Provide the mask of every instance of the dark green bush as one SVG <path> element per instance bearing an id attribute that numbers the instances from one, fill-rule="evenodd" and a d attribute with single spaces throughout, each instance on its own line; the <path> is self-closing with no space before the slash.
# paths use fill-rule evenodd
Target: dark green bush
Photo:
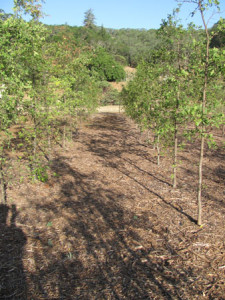
<path id="1" fill-rule="evenodd" d="M 117 62 L 123 66 L 126 66 L 128 63 L 125 57 L 120 55 L 114 55 L 114 58 L 116 61 Z"/>
<path id="2" fill-rule="evenodd" d="M 124 79 L 126 75 L 126 74 L 122 66 L 117 62 L 113 59 L 113 57 L 102 48 L 98 48 L 95 52 L 90 63 L 89 68 L 94 71 L 99 75 L 99 79 L 101 80 L 114 81 L 120 81 Z"/>

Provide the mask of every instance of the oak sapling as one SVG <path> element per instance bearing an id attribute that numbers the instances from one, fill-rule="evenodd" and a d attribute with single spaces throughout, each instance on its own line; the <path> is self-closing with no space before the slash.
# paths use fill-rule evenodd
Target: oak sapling
<path id="1" fill-rule="evenodd" d="M 193 15 L 198 11 L 201 17 L 204 30 L 204 34 L 199 36 L 198 41 L 194 38 L 192 40 L 190 44 L 190 49 L 193 49 L 190 61 L 188 67 L 190 74 L 192 74 L 192 85 L 191 87 L 193 95 L 193 101 L 190 102 L 189 113 L 190 111 L 190 118 L 195 125 L 196 131 L 200 138 L 200 150 L 198 176 L 198 195 L 197 199 L 198 205 L 197 225 L 202 226 L 202 197 L 203 175 L 205 141 L 210 137 L 212 138 L 212 128 L 219 126 L 224 118 L 223 114 L 219 113 L 216 108 L 221 103 L 221 99 L 214 95 L 213 94 L 213 90 L 218 87 L 219 78 L 225 74 L 222 74 L 220 66 L 222 61 L 224 61 L 222 51 L 215 49 L 210 49 L 210 43 L 213 36 L 213 32 L 210 32 L 205 17 L 205 13 L 208 9 L 212 9 L 216 8 L 219 12 L 219 6 L 220 2 L 216 0 L 193 0 L 185 1 L 177 1 L 181 3 L 187 2 L 197 5 Z M 196 91 L 201 91 L 197 93 Z"/>

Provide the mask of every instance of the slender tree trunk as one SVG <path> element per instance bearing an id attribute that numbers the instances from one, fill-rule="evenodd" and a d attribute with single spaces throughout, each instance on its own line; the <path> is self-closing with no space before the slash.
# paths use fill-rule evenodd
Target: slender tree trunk
<path id="1" fill-rule="evenodd" d="M 198 216 L 197 223 L 200 227 L 202 224 L 202 196 L 201 198 L 202 190 L 202 175 L 203 167 L 204 149 L 204 137 L 202 134 L 201 141 L 200 157 L 199 162 L 199 173 L 198 190 Z"/>
<path id="2" fill-rule="evenodd" d="M 225 125 L 223 123 L 222 128 L 222 137 L 224 137 L 225 129 Z M 224 107 L 223 109 L 223 115 L 224 113 Z"/>
<path id="3" fill-rule="evenodd" d="M 2 201 L 2 205 L 3 203 L 6 204 L 6 186 L 4 178 L 4 175 L 3 170 L 1 165 L 0 168 L 0 179 L 1 191 L 2 197 L 1 196 Z"/>
<path id="4" fill-rule="evenodd" d="M 177 128 L 177 124 L 175 120 L 175 125 L 174 142 L 174 154 L 173 171 L 173 188 L 176 188 L 177 186 L 177 159 L 178 149 L 178 145 Z"/>
<path id="5" fill-rule="evenodd" d="M 77 117 L 76 115 L 76 119 L 74 122 L 73 119 L 70 121 L 70 141 L 74 140 L 73 139 L 73 135 L 75 128 L 77 125 Z"/>
<path id="6" fill-rule="evenodd" d="M 150 144 L 150 129 L 147 129 L 147 136 L 146 143 L 149 144 Z"/>
<path id="7" fill-rule="evenodd" d="M 203 122 L 205 111 L 207 99 L 207 94 L 206 96 L 207 91 L 208 77 L 209 54 L 209 47 L 210 41 L 209 34 L 206 22 L 205 21 L 202 5 L 202 0 L 199 0 L 199 8 L 204 26 L 206 35 L 206 43 L 207 41 L 206 48 L 205 68 L 204 83 L 203 89 L 202 104 L 202 118 L 201 139 L 201 146 L 200 151 L 199 166 L 199 170 L 198 191 L 198 216 L 197 223 L 200 227 L 202 224 L 202 176 L 203 170 L 204 150 L 204 146 L 205 140 L 204 136 L 205 132 L 205 126 Z"/>
<path id="8" fill-rule="evenodd" d="M 179 107 L 180 97 L 180 84 L 178 84 L 178 90 L 176 102 L 176 109 L 174 123 L 174 154 L 173 171 L 173 188 L 176 188 L 177 186 L 177 165 L 178 147 L 178 132 L 177 115 Z M 179 64 L 179 69 L 180 67 L 180 62 Z"/>
<path id="9" fill-rule="evenodd" d="M 37 148 L 37 138 L 36 125 L 35 126 L 35 130 L 33 144 L 33 152 L 34 160 L 36 160 Z"/>
<path id="10" fill-rule="evenodd" d="M 180 103 L 180 89 L 181 89 L 180 85 L 180 81 L 178 81 L 178 88 L 176 100 L 176 105 L 174 119 L 174 152 L 173 171 L 173 188 L 176 188 L 177 186 L 177 165 L 178 147 L 178 114 Z M 180 43 L 179 39 L 177 44 L 178 62 L 178 67 L 179 73 L 181 70 L 181 54 Z M 180 80 L 179 77 L 178 80 Z"/>
<path id="11" fill-rule="evenodd" d="M 48 157 L 50 161 L 51 159 L 51 128 L 49 119 L 50 113 L 50 107 L 48 103 L 47 104 L 47 99 L 45 95 L 44 98 L 46 114 L 46 118 L 48 119 L 47 126 L 47 137 L 48 153 Z M 47 85 L 46 82 L 46 77 L 44 74 L 43 82 L 44 80 L 44 84 L 45 86 Z"/>
<path id="12" fill-rule="evenodd" d="M 33 153 L 34 161 L 36 161 L 37 145 L 37 97 L 35 94 L 34 99 L 34 112 L 33 116 L 34 128 L 34 132 L 33 149 Z M 34 74 L 33 77 L 33 88 L 35 88 L 36 82 Z"/>
<path id="13" fill-rule="evenodd" d="M 156 148 L 156 141 L 157 139 L 155 135 L 154 134 L 153 145 L 153 150 L 157 149 Z"/>
<path id="14" fill-rule="evenodd" d="M 37 106 L 36 105 L 37 101 L 35 96 L 35 106 L 34 121 L 34 133 L 33 148 L 33 154 L 34 160 L 36 163 L 37 149 L 37 125 L 38 127 L 37 122 L 37 117 L 36 112 L 37 114 L 36 109 L 38 108 L 36 108 Z"/>
<path id="15" fill-rule="evenodd" d="M 157 140 L 157 137 L 155 133 L 154 132 L 153 143 L 153 150 L 157 149 L 156 148 L 157 141 L 156 143 Z M 154 124 L 154 127 L 156 127 L 156 124 Z"/>
<path id="16" fill-rule="evenodd" d="M 51 146 L 51 137 L 50 130 L 48 127 L 48 135 L 47 140 L 48 138 L 48 144 L 49 158 L 51 161 L 51 149 L 52 151 Z"/>
<path id="17" fill-rule="evenodd" d="M 159 139 L 160 139 L 158 134 L 157 139 L 157 147 L 156 145 L 157 149 L 157 164 L 159 167 L 160 163 L 160 152 Z"/>
<path id="18" fill-rule="evenodd" d="M 64 125 L 63 128 L 63 145 L 62 145 L 65 150 L 66 142 L 66 125 Z"/>

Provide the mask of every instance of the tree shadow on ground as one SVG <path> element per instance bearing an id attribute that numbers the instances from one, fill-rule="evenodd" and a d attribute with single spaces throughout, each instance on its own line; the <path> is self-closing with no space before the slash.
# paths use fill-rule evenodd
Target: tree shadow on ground
<path id="1" fill-rule="evenodd" d="M 116 158 L 124 160 L 123 154 L 130 154 L 134 155 L 138 157 L 142 160 L 146 160 L 146 162 L 150 162 L 151 164 L 156 165 L 157 158 L 149 154 L 149 147 L 139 142 L 139 134 L 136 130 L 132 129 L 130 124 L 126 120 L 124 115 L 116 114 L 105 114 L 100 117 L 95 119 L 95 122 L 89 126 L 96 131 L 97 129 L 100 133 L 96 136 L 89 135 L 86 139 L 86 144 L 89 151 L 94 153 L 102 158 L 106 159 L 107 161 L 111 161 Z M 158 174 L 156 179 L 171 186 L 167 179 L 163 178 Z M 148 170 L 148 175 L 153 176 L 149 171 Z M 136 169 L 139 167 L 135 165 Z M 131 160 L 128 162 L 131 163 Z"/>
<path id="2" fill-rule="evenodd" d="M 23 264 L 22 260 L 23 256 L 23 249 L 26 243 L 26 237 L 22 230 L 15 225 L 15 221 L 18 213 L 14 204 L 10 207 L 6 205 L 0 204 L 0 299 L 10 299 L 23 300 L 27 299 L 26 292 L 26 280 L 24 272 Z M 11 218 L 9 219 L 9 214 L 11 214 Z"/>
<path id="3" fill-rule="evenodd" d="M 37 271 L 31 275 L 33 282 L 37 282 L 35 293 L 41 299 L 45 298 L 52 299 L 179 299 L 185 299 L 184 295 L 188 292 L 189 296 L 193 293 L 189 284 L 189 276 L 192 276 L 192 270 L 183 268 L 182 260 L 167 239 L 167 229 L 162 226 L 156 217 L 143 216 L 137 219 L 132 212 L 122 206 L 125 195 L 103 187 L 96 183 L 97 179 L 93 173 L 83 174 L 66 163 L 64 158 L 57 157 L 53 164 L 53 171 L 58 173 L 62 177 L 61 188 L 61 194 L 53 202 L 47 203 L 37 200 L 36 209 L 39 214 L 50 214 L 52 225 L 49 229 L 48 238 L 45 232 L 40 233 L 41 251 L 40 247 L 33 253 Z M 152 243 L 147 243 L 139 233 L 140 230 L 152 236 Z M 53 243 L 47 246 L 46 242 L 50 237 Z M 65 174 L 70 176 L 69 180 L 62 179 Z M 179 265 L 170 262 L 171 259 Z"/>
<path id="4" fill-rule="evenodd" d="M 101 130 L 108 130 L 117 132 L 114 134 L 102 133 L 96 137 L 89 136 L 86 140 L 86 144 L 88 151 L 93 153 L 99 157 L 104 158 L 103 164 L 108 167 L 114 168 L 122 174 L 126 176 L 130 179 L 155 196 L 159 199 L 165 204 L 189 219 L 192 222 L 196 224 L 196 220 L 184 211 L 181 207 L 177 207 L 170 202 L 165 199 L 159 192 L 160 188 L 159 184 L 168 189 L 172 187 L 168 180 L 159 175 L 155 176 L 152 172 L 143 170 L 130 159 L 123 156 L 129 153 L 133 155 L 139 156 L 145 160 L 147 156 L 148 161 L 153 162 L 148 152 L 141 149 L 137 146 L 137 141 L 134 133 L 130 133 L 128 137 L 127 130 L 128 132 L 127 125 L 125 122 L 124 117 L 120 116 L 115 116 L 107 115 L 103 118 L 100 118 L 97 123 L 91 127 Z M 149 178 L 157 182 L 157 191 L 147 186 L 142 182 L 132 175 L 132 172 L 128 169 L 128 165 L 134 167 L 140 174 L 144 173 L 149 176 Z M 129 138 L 134 136 L 135 138 L 133 141 Z"/>
<path id="5" fill-rule="evenodd" d="M 225 175 L 225 170 L 222 164 L 218 164 L 218 158 L 221 158 L 221 162 L 224 161 L 225 156 L 221 149 L 219 151 L 218 149 L 213 151 L 208 150 L 205 156 L 206 161 L 203 165 L 203 176 L 202 195 L 210 204 L 212 206 L 216 209 L 224 209 L 225 205 L 223 194 L 224 183 Z M 191 164 L 191 161 L 183 156 L 180 156 L 180 158 L 185 164 L 179 166 L 178 172 L 180 172 L 183 179 L 183 189 L 189 192 L 194 193 L 198 190 L 198 168 L 197 164 L 195 165 Z M 214 153 L 219 153 L 218 156 Z"/>
<path id="6" fill-rule="evenodd" d="M 103 177 L 86 166 L 85 171 L 81 171 L 75 164 L 78 160 L 64 152 L 64 156 L 56 155 L 51 164 L 51 171 L 58 176 L 53 181 L 50 191 L 49 198 L 38 193 L 40 185 L 43 189 L 45 184 L 40 184 L 33 194 L 28 195 L 26 205 L 28 212 L 24 212 L 21 222 L 30 229 L 28 235 L 29 249 L 26 254 L 26 283 L 22 264 L 21 254 L 27 238 L 15 228 L 15 207 L 11 211 L 13 215 L 11 225 L 6 225 L 13 234 L 21 236 L 21 242 L 11 241 L 14 251 L 18 251 L 18 268 L 22 272 L 20 276 L 7 279 L 10 286 L 14 281 L 22 282 L 17 291 L 17 299 L 26 299 L 25 294 L 26 284 L 28 288 L 28 299 L 142 299 L 195 299 L 200 298 L 210 285 L 210 281 L 205 281 L 205 274 L 212 272 L 205 267 L 204 262 L 199 265 L 195 265 L 196 261 L 192 261 L 193 256 L 189 255 L 187 248 L 197 238 L 194 231 L 188 236 L 188 240 L 183 241 L 185 234 L 177 234 L 182 228 L 169 232 L 164 215 L 164 209 L 169 206 L 169 210 L 185 217 L 185 225 L 190 226 L 190 216 L 166 200 L 157 189 L 140 179 L 139 174 L 144 174 L 159 186 L 171 188 L 165 177 L 159 175 L 152 170 L 148 171 L 136 161 L 132 162 L 132 154 L 154 166 L 154 159 L 137 144 L 136 134 L 125 124 L 124 117 L 108 115 L 102 118 L 89 128 L 99 131 L 96 136 L 82 131 L 81 148 L 92 154 L 87 156 L 101 161 L 100 166 L 109 170 L 109 175 L 114 168 L 117 174 L 121 174 L 137 187 L 139 185 L 161 203 L 160 217 L 156 215 L 154 210 L 141 211 L 137 216 L 131 206 L 136 199 L 130 194 L 106 184 L 102 181 Z M 13 264 L 10 272 L 18 273 Z M 3 217 L 2 225 L 6 224 L 6 217 Z M 9 245 L 9 242 L 3 239 L 3 244 Z M 7 257 L 11 254 L 5 250 Z M 129 205 L 124 204 L 128 199 Z M 1 261 L 4 268 L 3 257 Z M 172 212 L 169 217 L 174 217 Z M 3 236 L 5 231 L 1 229 Z M 54 181 L 56 187 L 54 191 Z"/>

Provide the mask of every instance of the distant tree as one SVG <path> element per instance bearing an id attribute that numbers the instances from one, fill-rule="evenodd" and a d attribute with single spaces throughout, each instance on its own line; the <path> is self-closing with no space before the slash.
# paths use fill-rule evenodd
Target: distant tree
<path id="1" fill-rule="evenodd" d="M 0 9 L 0 20 L 4 20 L 3 21 L 13 16 L 12 14 L 4 13 L 6 12 L 2 9 Z"/>
<path id="2" fill-rule="evenodd" d="M 225 31 L 223 29 L 219 29 L 221 28 L 220 24 L 225 21 L 225 19 L 221 19 L 220 21 L 215 24 L 214 25 L 210 31 L 214 32 L 213 36 L 210 43 L 210 47 L 213 48 L 213 47 L 220 48 L 225 47 Z"/>
<path id="3" fill-rule="evenodd" d="M 150 51 L 158 45 L 160 41 L 156 36 L 156 30 L 152 29 L 153 30 L 135 29 L 121 29 L 117 30 L 113 29 L 108 29 L 107 31 L 111 35 L 112 39 L 108 43 L 107 48 L 111 53 L 125 57 L 128 65 L 136 68 L 137 64 L 143 60 L 148 60 L 149 58 Z"/>
<path id="4" fill-rule="evenodd" d="M 84 14 L 84 22 L 83 22 L 85 27 L 89 28 L 93 28 L 95 25 L 95 17 L 93 13 L 93 11 L 94 10 L 91 9 L 87 10 Z"/>
<path id="5" fill-rule="evenodd" d="M 103 25 L 102 25 L 98 33 L 99 37 L 100 39 L 101 37 L 101 40 L 105 42 L 109 40 L 110 39 L 110 35 L 109 34 L 106 30 Z"/>

